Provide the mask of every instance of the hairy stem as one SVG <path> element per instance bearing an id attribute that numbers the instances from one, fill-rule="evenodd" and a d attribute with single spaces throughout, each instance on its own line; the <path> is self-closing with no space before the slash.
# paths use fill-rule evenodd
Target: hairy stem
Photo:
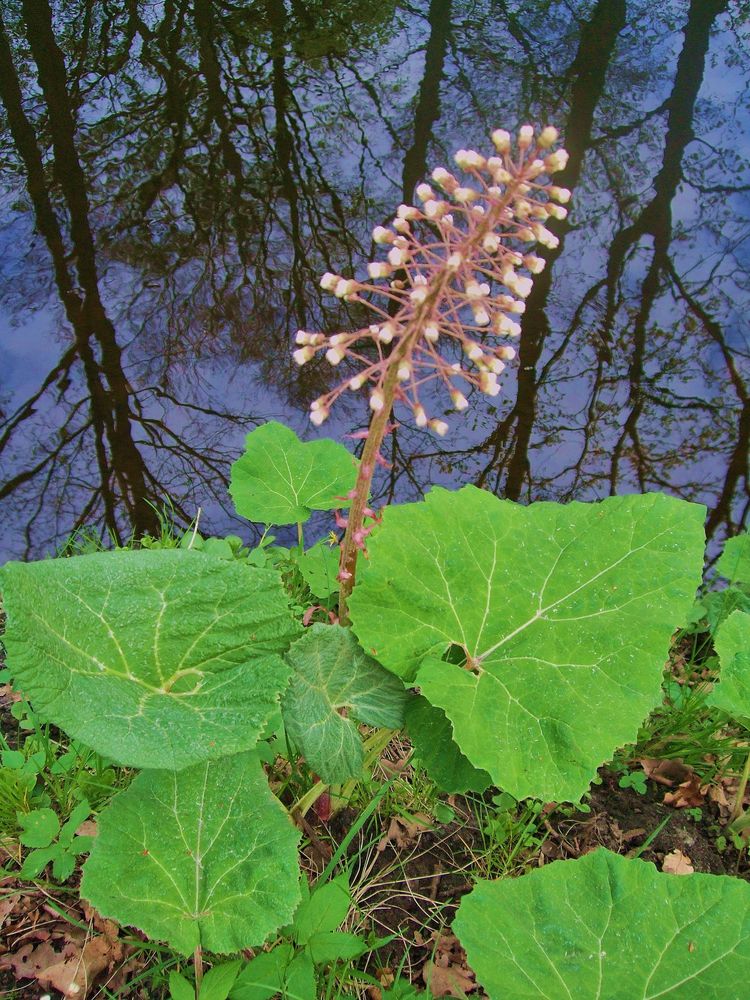
<path id="1" fill-rule="evenodd" d="M 729 822 L 733 823 L 739 818 L 743 811 L 743 806 L 745 793 L 750 777 L 750 749 L 748 749 L 747 756 L 737 792 L 734 807 Z"/>
<path id="2" fill-rule="evenodd" d="M 194 966 L 196 989 L 196 995 L 199 995 L 203 978 L 203 967 L 202 946 L 198 945 L 195 950 L 194 955 Z"/>
<path id="3" fill-rule="evenodd" d="M 363 528 L 364 520 L 364 511 L 367 506 L 377 458 L 390 420 L 397 380 L 397 370 L 396 355 L 404 355 L 407 341 L 403 341 L 394 355 L 394 361 L 390 366 L 383 384 L 384 405 L 372 418 L 360 463 L 355 488 L 355 495 L 348 516 L 348 522 L 343 542 L 340 567 L 343 572 L 350 575 L 341 580 L 339 595 L 339 620 L 342 625 L 348 624 L 348 600 L 354 585 L 358 547 L 355 541 L 355 533 Z"/>

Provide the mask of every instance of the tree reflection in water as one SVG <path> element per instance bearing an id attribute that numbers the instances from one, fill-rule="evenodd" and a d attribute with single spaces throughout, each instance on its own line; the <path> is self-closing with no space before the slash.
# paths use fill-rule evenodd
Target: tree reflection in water
<path id="1" fill-rule="evenodd" d="M 748 507 L 748 218 L 747 115 L 748 25 L 741 6 L 732 0 L 693 0 L 655 5 L 644 0 L 519 5 L 495 0 L 424 0 L 416 4 L 229 2 L 225 0 L 169 0 L 163 4 L 23 1 L 3 6 L 0 28 L 4 221 L 2 230 L 3 386 L 0 438 L 3 554 L 39 554 L 76 525 L 94 523 L 116 535 L 155 529 L 154 503 L 171 496 L 179 518 L 188 521 L 202 504 L 211 529 L 224 530 L 232 523 L 225 482 L 245 429 L 273 416 L 304 429 L 308 402 L 328 387 L 327 365 L 296 371 L 289 354 L 297 327 L 330 331 L 358 322 L 356 308 L 325 298 L 317 285 L 321 272 L 357 270 L 371 257 L 370 230 L 411 194 L 426 168 L 446 161 L 453 148 L 482 143 L 492 127 L 552 121 L 562 129 L 572 158 L 559 182 L 575 190 L 570 219 L 555 224 L 560 242 L 537 281 L 523 318 L 518 371 L 509 371 L 498 407 L 480 398 L 446 441 L 404 425 L 390 439 L 392 469 L 380 483 L 381 499 L 417 497 L 432 484 L 472 481 L 517 500 L 586 498 L 656 488 L 710 504 L 709 534 L 733 533 L 746 522 Z M 366 402 L 353 397 L 329 433 L 343 434 L 366 421 Z"/>

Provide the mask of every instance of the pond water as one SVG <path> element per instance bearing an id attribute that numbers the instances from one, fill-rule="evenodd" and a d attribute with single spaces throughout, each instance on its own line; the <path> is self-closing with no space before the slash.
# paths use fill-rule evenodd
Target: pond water
<path id="1" fill-rule="evenodd" d="M 373 253 L 371 229 L 388 220 L 425 174 L 463 145 L 486 150 L 490 130 L 529 122 L 558 125 L 571 155 L 562 182 L 574 190 L 572 210 L 523 315 L 519 359 L 504 372 L 501 396 L 475 398 L 465 414 L 449 414 L 450 434 L 441 440 L 405 421 L 387 440 L 391 467 L 378 481 L 378 502 L 419 497 L 433 484 L 476 483 L 515 500 L 591 498 L 658 489 L 708 505 L 708 535 L 716 540 L 745 526 L 748 513 L 750 224 L 750 16 L 747 3 L 728 0 L 614 0 L 524 3 L 519 0 L 339 0 L 165 0 L 164 4 L 134 0 L 5 0 L 0 18 L 0 558 L 41 556 L 83 524 L 121 536 L 155 528 L 154 506 L 169 503 L 183 524 L 200 510 L 205 531 L 238 530 L 226 489 L 231 461 L 241 452 L 245 432 L 270 418 L 283 420 L 305 436 L 341 436 L 367 424 L 367 401 L 351 393 L 320 432 L 307 422 L 308 403 L 334 382 L 327 364 L 297 368 L 290 358 L 296 329 L 346 330 L 357 316 L 317 286 L 324 270 L 360 274 Z"/>

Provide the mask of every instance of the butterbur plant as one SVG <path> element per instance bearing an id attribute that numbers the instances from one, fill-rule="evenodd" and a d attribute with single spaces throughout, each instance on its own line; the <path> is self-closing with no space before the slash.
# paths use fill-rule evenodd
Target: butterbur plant
<path id="1" fill-rule="evenodd" d="M 368 389 L 372 417 L 346 525 L 340 568 L 340 620 L 347 620 L 347 600 L 354 586 L 357 555 L 371 529 L 365 526 L 371 482 L 394 405 L 410 413 L 416 425 L 444 436 L 449 424 L 429 414 L 423 387 L 433 382 L 442 388 L 456 411 L 466 410 L 472 389 L 494 397 L 500 392 L 498 377 L 517 353 L 509 342 L 521 335 L 517 317 L 523 314 L 534 276 L 544 268 L 546 261 L 528 250 L 534 243 L 555 248 L 559 239 L 543 224 L 550 218 L 565 219 L 571 191 L 550 184 L 550 177 L 565 167 L 569 154 L 562 148 L 551 151 L 559 136 L 551 125 L 537 133 L 527 124 L 520 129 L 514 145 L 510 133 L 499 128 L 491 134 L 496 153 L 487 157 L 473 150 L 459 149 L 454 158 L 462 178 L 441 166 L 432 171 L 431 183 L 417 185 L 418 206 L 402 204 L 390 227 L 377 226 L 372 235 L 376 244 L 383 247 L 385 258 L 367 264 L 369 282 L 325 273 L 321 287 L 346 301 L 363 303 L 373 314 L 373 322 L 354 331 L 327 335 L 297 331 L 295 361 L 302 366 L 321 352 L 333 367 L 349 361 L 347 375 L 337 386 L 311 403 L 310 418 L 317 425 L 323 424 L 336 400 L 348 390 Z"/>
<path id="2" fill-rule="evenodd" d="M 691 612 L 703 565 L 705 508 L 660 494 L 610 497 L 599 503 L 511 503 L 477 488 L 432 489 L 423 500 L 375 512 L 368 507 L 371 481 L 393 413 L 441 435 L 448 429 L 430 410 L 442 390 L 458 412 L 479 392 L 494 396 L 541 259 L 529 250 L 534 242 L 556 245 L 545 220 L 564 217 L 570 193 L 549 183 L 566 159 L 554 129 L 523 127 L 513 143 L 506 131 L 493 132 L 494 156 L 463 149 L 455 156 L 462 178 L 440 167 L 417 190 L 420 206 L 400 206 L 392 225 L 374 230 L 385 257 L 368 265 L 369 281 L 325 274 L 324 288 L 369 307 L 374 322 L 348 334 L 297 333 L 296 361 L 304 364 L 319 354 L 347 371 L 341 383 L 311 405 L 311 418 L 320 425 L 342 393 L 368 387 L 372 416 L 360 462 L 334 440 L 303 441 L 275 421 L 251 431 L 232 470 L 230 492 L 238 513 L 264 525 L 297 525 L 299 545 L 291 550 L 265 541 L 252 552 L 229 540 L 205 542 L 194 531 L 183 547 L 109 552 L 6 566 L 0 571 L 9 673 L 39 715 L 109 759 L 141 772 L 98 813 L 98 835 L 83 870 L 82 892 L 103 915 L 131 925 L 193 957 L 199 991 L 204 956 L 268 947 L 242 969 L 237 961 L 213 969 L 198 997 L 207 1000 L 221 977 L 223 998 L 265 1000 L 278 991 L 313 1000 L 317 967 L 360 954 L 365 942 L 338 930 L 349 904 L 348 891 L 320 925 L 299 930 L 311 914 L 294 823 L 329 785 L 358 782 L 397 729 L 404 728 L 436 787 L 451 794 L 496 787 L 516 800 L 577 801 L 615 750 L 635 740 L 639 726 L 660 700 L 662 673 L 672 637 Z M 499 883 L 482 883 L 462 901 L 455 926 L 482 985 L 493 998 L 743 999 L 750 965 L 749 887 L 726 877 L 664 875 L 642 861 L 599 853 Z M 724 678 L 716 693 L 729 712 L 747 675 L 747 617 L 734 614 L 719 637 Z M 264 767 L 272 739 L 320 779 L 284 805 L 271 790 Z M 340 562 L 323 540 L 304 551 L 303 524 L 312 514 L 350 505 Z M 174 974 L 173 1000 L 192 997 L 193 983 Z M 295 563 L 308 597 L 278 567 Z M 338 622 L 331 611 L 338 583 L 341 595 Z M 321 600 L 325 621 L 312 621 Z M 648 954 L 639 935 L 649 926 Z"/>

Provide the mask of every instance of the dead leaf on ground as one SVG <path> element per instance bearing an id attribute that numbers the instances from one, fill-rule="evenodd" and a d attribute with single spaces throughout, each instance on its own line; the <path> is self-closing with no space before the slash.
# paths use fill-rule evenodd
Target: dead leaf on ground
<path id="1" fill-rule="evenodd" d="M 435 943 L 434 952 L 422 968 L 422 979 L 434 997 L 452 996 L 459 997 L 478 988 L 473 973 L 468 967 L 465 952 L 455 936 L 449 933 L 439 933 L 434 937 Z"/>
<path id="2" fill-rule="evenodd" d="M 707 789 L 701 786 L 700 777 L 696 774 L 692 774 L 690 778 L 680 783 L 674 792 L 666 792 L 663 799 L 664 803 L 678 809 L 699 807 L 703 806 Z"/>
<path id="3" fill-rule="evenodd" d="M 688 780 L 694 773 L 692 767 L 683 763 L 681 759 L 659 759 L 643 758 L 638 761 L 642 767 L 647 777 L 657 783 L 672 787 Z"/>
<path id="4" fill-rule="evenodd" d="M 381 853 L 390 843 L 397 849 L 404 849 L 411 846 L 417 842 L 422 833 L 431 828 L 432 824 L 431 818 L 423 813 L 416 813 L 412 822 L 400 816 L 392 817 L 387 832 L 379 842 L 376 849 Z"/>
<path id="5" fill-rule="evenodd" d="M 664 857 L 662 865 L 662 871 L 669 874 L 680 875 L 686 875 L 694 873 L 694 868 L 690 858 L 679 849 L 675 849 Z"/>

